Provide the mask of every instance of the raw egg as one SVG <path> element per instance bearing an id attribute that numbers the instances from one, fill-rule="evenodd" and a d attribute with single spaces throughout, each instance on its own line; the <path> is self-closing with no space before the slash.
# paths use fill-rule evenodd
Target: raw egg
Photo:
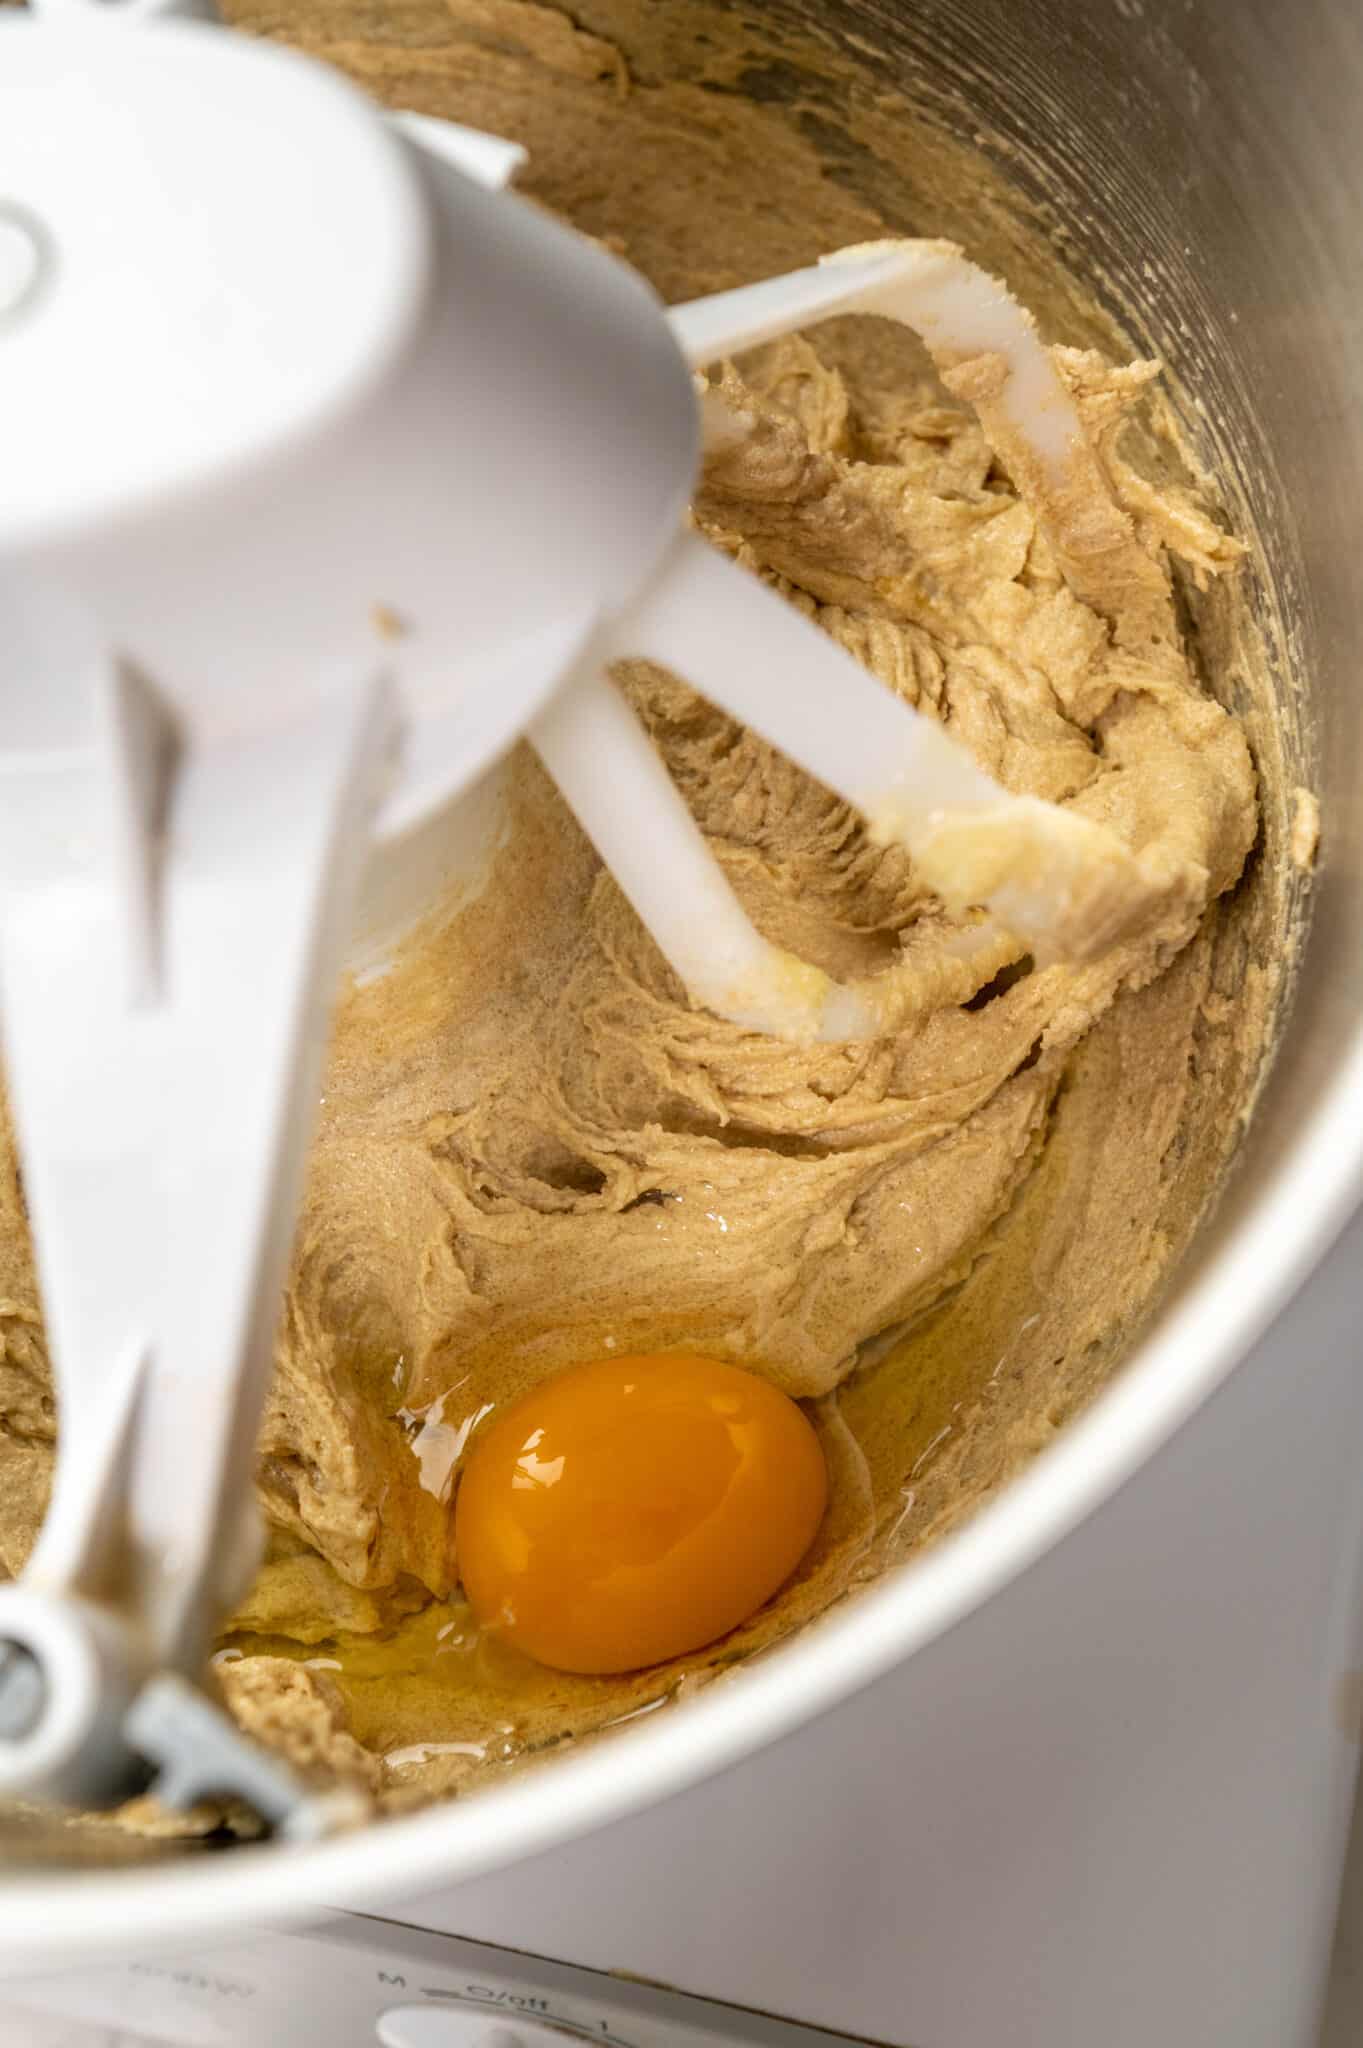
<path id="1" fill-rule="evenodd" d="M 807 1418 L 793 1401 L 749 1372 L 708 1357 L 663 1354 L 604 1359 L 568 1369 L 495 1418 L 476 1439 L 458 1490 L 455 1529 L 457 1559 L 465 1591 L 478 1619 L 545 1665 L 586 1675 L 622 1672 L 664 1661 L 711 1643 L 751 1616 L 789 1577 L 811 1544 L 827 1503 L 827 1474 L 821 1446 Z"/>

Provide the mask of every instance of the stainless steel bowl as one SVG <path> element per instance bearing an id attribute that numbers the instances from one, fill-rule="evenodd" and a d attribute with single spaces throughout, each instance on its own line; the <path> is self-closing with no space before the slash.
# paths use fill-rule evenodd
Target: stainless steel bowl
<path id="1" fill-rule="evenodd" d="M 1355 677 L 1363 620 L 1357 534 L 1363 515 L 1363 261 L 1356 196 L 1363 182 L 1363 13 L 1339 0 L 1227 0 L 1217 7 L 1180 0 L 857 0 L 783 0 L 742 11 L 770 31 L 770 48 L 740 82 L 820 144 L 830 174 L 871 199 L 891 227 L 954 234 L 999 263 L 1026 296 L 1057 246 L 1099 298 L 1097 320 L 1164 359 L 1191 450 L 1223 484 L 1231 520 L 1255 544 L 1250 584 L 1289 771 L 1321 790 L 1326 824 L 1313 921 L 1280 1053 L 1227 1189 L 1152 1326 L 1112 1387 L 1029 1471 L 959 1534 L 731 1684 L 505 1789 L 315 1850 L 250 1849 L 173 1865 L 24 1877 L 0 1894 L 0 1954 L 11 1968 L 305 1913 L 309 1899 L 381 1900 L 502 1866 L 653 1802 L 790 1733 L 924 1650 L 981 1603 L 1013 1600 L 1021 1572 L 1135 1476 L 1227 1377 L 1346 1223 L 1363 1187 L 1363 804 L 1359 803 L 1363 702 Z M 923 152 L 940 169 L 962 145 L 981 152 L 1013 199 L 983 208 L 976 185 L 922 187 Z M 313 32 L 385 37 L 385 19 L 329 0 L 307 17 Z M 679 69 L 697 61 L 685 8 L 666 47 Z M 575 19 L 608 33 L 614 0 L 584 0 Z M 1055 319 L 1082 340 L 1096 325 L 1077 297 Z M 422 41 L 407 11 L 393 17 L 393 50 Z M 255 7 L 254 25 L 289 33 L 291 15 Z M 1285 946 L 1294 906 L 1282 900 L 1274 926 Z M 1280 809 L 1267 820 L 1275 845 L 1286 825 Z M 478 118 L 453 95 L 443 111 Z"/>

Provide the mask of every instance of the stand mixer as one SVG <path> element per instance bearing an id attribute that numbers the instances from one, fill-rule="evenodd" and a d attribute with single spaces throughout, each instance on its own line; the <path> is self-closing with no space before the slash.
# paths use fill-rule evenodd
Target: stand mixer
<path id="1" fill-rule="evenodd" d="M 904 705 L 778 597 L 682 529 L 702 441 L 746 431 L 693 371 L 835 312 L 887 314 L 917 329 L 944 374 L 976 366 L 969 390 L 1074 584 L 1152 569 L 1104 487 L 1068 395 L 1022 309 L 947 243 L 872 243 L 805 271 L 666 311 L 628 268 L 504 190 L 520 152 L 495 138 L 414 116 L 385 120 L 320 66 L 148 0 L 108 7 L 55 1 L 0 26 L 0 405 L 11 489 L 0 512 L 0 596 L 7 656 L 0 752 L 0 962 L 6 1059 L 57 1375 L 63 1433 L 51 1508 L 23 1581 L 0 1592 L 0 1791 L 108 1806 L 148 1783 L 173 1807 L 213 1794 L 245 1798 L 266 1823 L 306 1836 L 359 1818 L 349 1798 L 312 1795 L 196 1690 L 215 1627 L 249 1584 L 261 1546 L 248 1480 L 328 1015 L 366 851 L 454 804 L 525 734 L 695 1003 L 754 1031 L 832 1040 L 872 1036 L 896 1020 L 896 968 L 846 987 L 763 939 L 746 916 L 608 669 L 627 655 L 662 662 L 857 808 L 881 839 L 899 838 L 949 908 L 978 910 L 960 954 L 1084 958 L 1173 903 L 1189 878 L 1136 857 L 1082 815 L 1000 789 L 939 726 Z"/>
<path id="2" fill-rule="evenodd" d="M 642 2048 L 808 2048 L 817 2031 L 898 2048 L 1148 2048 L 1148 2043 L 1320 2048 L 1319 2019 L 1359 1748 L 1363 1237 L 1363 725 L 1356 679 L 1363 601 L 1355 560 L 1363 507 L 1362 247 L 1357 232 L 1363 19 L 1340 0 L 1241 0 L 1234 14 L 1168 0 L 1098 10 L 1080 0 L 772 0 L 725 11 L 583 0 L 570 17 L 620 47 L 635 83 L 621 101 L 612 75 L 556 84 L 553 116 L 523 119 L 515 59 L 471 40 L 497 9 L 441 2 L 233 0 L 238 19 L 337 53 L 379 93 L 533 142 L 539 191 L 605 236 L 628 225 L 600 176 L 625 150 L 590 144 L 598 117 L 637 135 L 680 93 L 688 119 L 639 170 L 660 218 L 683 185 L 735 185 L 715 236 L 735 248 L 750 208 L 780 270 L 865 233 L 951 233 L 1041 306 L 1057 262 L 1120 319 L 1127 351 L 1162 359 L 1186 440 L 1252 548 L 1248 588 L 1274 667 L 1263 729 L 1282 738 L 1287 777 L 1320 792 L 1325 831 L 1296 998 L 1233 1176 L 1111 1385 L 961 1529 L 729 1681 L 491 1790 L 320 1842 L 178 1855 L 101 1827 L 94 1867 L 39 1869 L 12 1830 L 0 1922 L 0 2040 L 37 2048 L 43 2018 L 65 2047 L 135 2035 L 208 2048 L 286 2048 L 317 2033 L 342 2048 L 372 2048 L 379 2014 L 422 2002 L 442 2044 L 549 2014 Z M 784 182 L 789 164 L 827 171 L 827 210 L 811 232 Z M 368 645 L 368 605 L 398 599 L 365 575 L 349 609 Z M 677 276 L 701 275 L 711 227 L 699 219 Z M 736 93 L 694 92 L 727 54 Z M 40 1854 L 81 1833 L 33 1820 Z M 732 110 L 743 137 L 719 150 L 711 123 Z M 1358 2041 L 1358 2010 L 1327 2031 L 1331 2048 Z M 1051 330 L 1102 347 L 1101 334 L 1059 317 Z M 1358 1886 L 1340 1932 L 1357 1958 Z M 506 10 L 558 30 L 555 10 Z M 464 799 L 431 830 L 463 825 Z"/>

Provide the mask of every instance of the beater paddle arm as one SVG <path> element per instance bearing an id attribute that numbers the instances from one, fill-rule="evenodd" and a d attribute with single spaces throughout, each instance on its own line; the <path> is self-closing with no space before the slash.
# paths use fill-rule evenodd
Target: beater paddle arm
<path id="1" fill-rule="evenodd" d="M 138 1786 L 147 1757 L 169 1768 L 184 1715 L 136 1704 L 152 1674 L 200 1672 L 219 1618 L 246 1592 L 262 1549 L 250 1475 L 330 1009 L 394 728 L 383 688 L 370 676 L 338 689 L 301 725 L 214 746 L 177 733 L 149 689 L 112 659 L 90 655 L 85 743 L 0 754 L 0 978 L 6 1059 L 54 1366 L 62 1438 L 50 1508 L 21 1584 L 0 1590 L 0 1790 L 99 1805 Z M 259 1792 L 261 1759 L 224 1719 L 216 1747 L 188 1744 L 167 1791 Z"/>

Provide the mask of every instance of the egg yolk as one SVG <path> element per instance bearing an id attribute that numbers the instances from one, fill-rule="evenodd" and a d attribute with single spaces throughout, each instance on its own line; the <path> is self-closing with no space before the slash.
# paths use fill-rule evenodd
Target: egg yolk
<path id="1" fill-rule="evenodd" d="M 709 1357 L 645 1355 L 606 1359 L 568 1369 L 491 1421 L 475 1442 L 458 1491 L 454 1539 L 464 1590 L 479 1620 L 545 1665 L 586 1675 L 619 1672 L 659 1663 L 710 1643 L 751 1616 L 792 1574 L 818 1529 L 827 1500 L 827 1472 L 818 1437 L 798 1405 L 754 1375 Z"/>

